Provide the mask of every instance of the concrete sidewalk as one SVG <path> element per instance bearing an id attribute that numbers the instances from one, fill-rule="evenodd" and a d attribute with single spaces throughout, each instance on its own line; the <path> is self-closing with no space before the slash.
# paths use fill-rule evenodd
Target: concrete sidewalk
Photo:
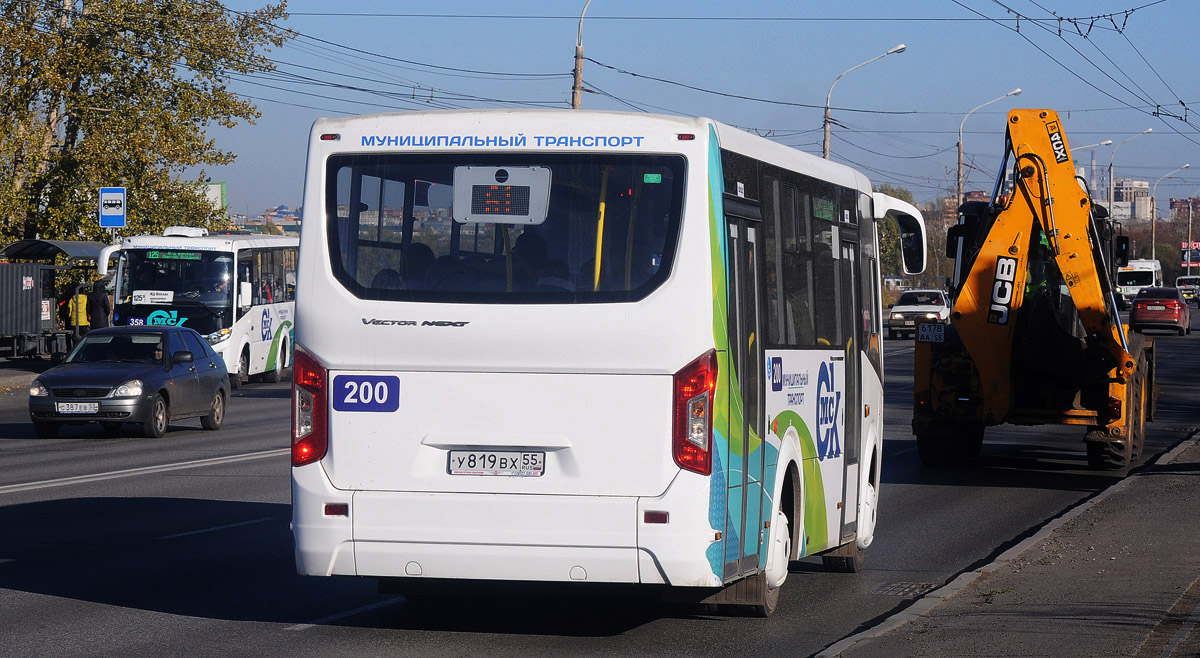
<path id="1" fill-rule="evenodd" d="M 1031 657 L 1122 656 L 1176 658 L 1200 656 L 1200 477 L 1200 443 L 1194 436 L 1117 484 L 1060 517 L 983 568 L 963 574 L 875 628 L 839 642 L 818 655 L 853 658 L 879 658 L 945 656 Z"/>
<path id="2" fill-rule="evenodd" d="M 28 387 L 38 375 L 51 367 L 50 359 L 14 358 L 0 359 L 0 390 L 6 390 L 16 388 Z"/>

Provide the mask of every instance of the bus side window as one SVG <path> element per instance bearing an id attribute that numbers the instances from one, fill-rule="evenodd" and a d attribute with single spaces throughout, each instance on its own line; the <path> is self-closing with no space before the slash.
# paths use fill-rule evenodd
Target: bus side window
<path id="1" fill-rule="evenodd" d="M 813 315 L 813 268 L 809 235 L 811 223 L 808 205 L 808 196 L 800 193 L 795 186 L 788 184 L 781 189 L 781 214 L 783 237 L 782 245 L 783 257 L 783 284 L 785 303 L 785 322 L 786 340 L 789 345 L 800 347 L 816 347 L 816 334 Z"/>

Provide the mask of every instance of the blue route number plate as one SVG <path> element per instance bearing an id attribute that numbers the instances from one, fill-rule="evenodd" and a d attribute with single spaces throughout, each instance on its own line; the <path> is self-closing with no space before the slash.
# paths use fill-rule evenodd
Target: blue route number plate
<path id="1" fill-rule="evenodd" d="M 339 375 L 334 378 L 333 389 L 333 406 L 336 411 L 351 412 L 396 412 L 399 406 L 400 386 L 399 378 L 395 376 L 355 375 Z"/>

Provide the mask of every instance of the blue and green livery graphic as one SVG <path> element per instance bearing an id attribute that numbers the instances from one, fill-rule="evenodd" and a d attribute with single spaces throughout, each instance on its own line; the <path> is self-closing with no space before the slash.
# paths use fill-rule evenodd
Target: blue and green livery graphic
<path id="1" fill-rule="evenodd" d="M 158 310 L 148 314 L 144 324 L 158 326 L 164 325 L 177 326 L 183 326 L 188 317 L 179 317 L 177 310 Z"/>

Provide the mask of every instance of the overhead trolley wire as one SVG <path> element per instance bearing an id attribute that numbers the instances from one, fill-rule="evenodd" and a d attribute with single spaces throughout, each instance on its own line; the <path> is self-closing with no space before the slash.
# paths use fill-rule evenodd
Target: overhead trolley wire
<path id="1" fill-rule="evenodd" d="M 815 109 L 824 109 L 825 105 L 820 105 L 760 98 L 709 89 L 667 79 L 634 72 L 616 67 L 585 56 L 584 59 L 597 65 L 631 77 L 641 78 L 709 94 L 730 98 L 777 105 Z M 918 114 L 914 111 L 898 110 L 873 110 L 854 108 L 833 107 L 829 109 L 845 112 L 853 112 L 890 115 L 905 115 Z"/>
<path id="2" fill-rule="evenodd" d="M 1053 62 L 1089 87 L 1123 105 L 1128 108 L 1159 119 L 1166 126 L 1173 132 L 1196 145 L 1200 145 L 1200 141 L 1182 131 L 1173 123 L 1166 121 L 1164 115 L 1181 120 L 1185 118 L 1161 111 L 1161 104 L 1154 103 L 1156 110 L 1150 111 L 1121 99 L 1094 84 L 1049 53 L 1019 30 L 1007 26 L 999 19 L 987 17 L 994 23 L 1014 32 Z M 1104 15 L 1098 18 L 1120 15 L 1127 15 L 1138 9 L 1159 4 L 1166 0 L 1158 0 L 1137 8 L 1116 14 Z M 950 1 L 966 10 L 981 16 L 986 16 L 979 11 L 964 4 L 959 0 Z M 1023 15 L 998 0 L 991 0 L 991 2 L 1020 17 Z M 1074 50 L 1090 64 L 1097 65 L 1072 46 Z M 1118 82 L 1117 84 L 1127 91 L 1130 91 Z M 1105 73 L 1106 77 L 1112 78 Z"/>

